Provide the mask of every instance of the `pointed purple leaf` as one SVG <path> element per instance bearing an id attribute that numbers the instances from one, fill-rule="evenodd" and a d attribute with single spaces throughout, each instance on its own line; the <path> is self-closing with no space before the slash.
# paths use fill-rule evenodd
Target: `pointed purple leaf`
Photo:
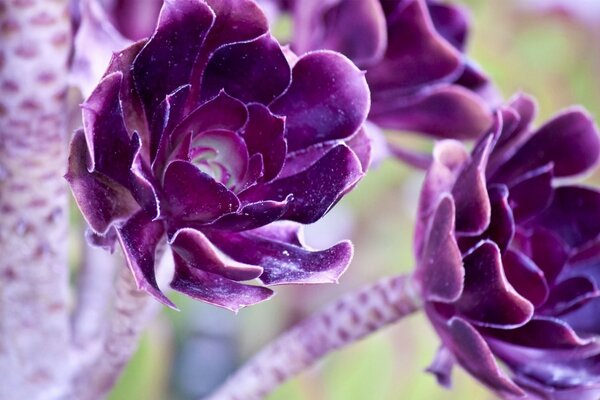
<path id="1" fill-rule="evenodd" d="M 516 290 L 521 295 L 529 300 L 533 305 L 537 307 L 541 305 L 547 300 L 549 293 L 549 289 L 548 284 L 544 276 L 544 272 L 529 258 L 520 252 L 512 249 L 510 249 L 503 255 L 502 260 L 505 275 L 510 283 Z"/>
<path id="2" fill-rule="evenodd" d="M 349 265 L 353 253 L 352 246 L 349 242 L 341 242 L 328 249 L 320 251 L 312 251 L 300 246 L 275 240 L 247 231 L 240 234 L 213 232 L 209 233 L 209 238 L 219 249 L 236 260 L 241 262 L 260 266 L 264 268 L 264 273 L 260 278 L 266 285 L 308 283 L 327 283 L 336 282 Z"/>
<path id="3" fill-rule="evenodd" d="M 221 47 L 211 57 L 207 65 L 202 79 L 201 100 L 205 100 L 217 95 L 222 89 L 228 94 L 246 103 L 253 102 L 268 104 L 282 93 L 289 86 L 291 75 L 291 70 L 278 42 L 267 33 L 254 40 L 247 42 L 232 43 Z"/>
<path id="4" fill-rule="evenodd" d="M 239 263 L 227 258 L 222 255 L 206 237 L 206 236 L 199 231 L 187 227 L 176 232 L 170 242 L 171 247 L 186 263 L 189 267 L 202 270 L 206 272 L 219 275 L 231 280 L 238 281 L 251 280 L 257 278 L 263 273 L 263 269 L 258 266 Z"/>
<path id="5" fill-rule="evenodd" d="M 169 213 L 179 221 L 185 221 L 201 223 L 208 223 L 222 215 L 237 210 L 239 206 L 239 201 L 235 195 L 224 186 L 188 162 L 182 161 L 173 161 L 166 169 L 164 181 L 164 188 L 168 201 Z"/>
<path id="6" fill-rule="evenodd" d="M 132 69 L 136 89 L 139 93 L 146 110 L 147 117 L 151 120 L 158 105 L 171 93 L 177 88 L 190 82 L 191 72 L 203 42 L 214 21 L 214 14 L 208 5 L 202 1 L 194 0 L 166 0 L 161 10 L 157 28 L 151 38 L 137 56 L 133 64 Z"/>
<path id="7" fill-rule="evenodd" d="M 463 289 L 464 272 L 461 254 L 454 236 L 454 204 L 450 195 L 445 195 L 441 199 L 430 225 L 422 253 L 415 276 L 420 283 L 423 298 L 427 301 L 451 302 L 458 299 Z"/>
<path id="8" fill-rule="evenodd" d="M 525 393 L 500 369 L 489 346 L 473 326 L 466 321 L 458 317 L 456 317 L 449 321 L 447 328 L 452 344 L 448 345 L 461 365 L 474 376 L 487 386 L 504 396 L 524 397 Z"/>
<path id="9" fill-rule="evenodd" d="M 132 217 L 127 222 L 117 229 L 117 235 L 128 265 L 132 272 L 138 288 L 146 292 L 162 303 L 176 310 L 176 307 L 160 290 L 156 281 L 155 266 L 156 262 L 155 257 L 156 248 L 163 237 L 165 232 L 162 221 L 152 221 L 142 211 Z"/>
<path id="10" fill-rule="evenodd" d="M 285 132 L 285 119 L 271 113 L 269 109 L 260 104 L 250 104 L 248 107 L 249 117 L 248 122 L 244 128 L 242 133 L 250 154 L 258 153 L 262 155 L 264 164 L 264 171 L 263 180 L 267 182 L 277 177 L 284 164 L 287 151 L 287 145 L 284 134 Z"/>
<path id="11" fill-rule="evenodd" d="M 71 143 L 70 153 L 67 173 L 65 177 L 70 186 L 77 204 L 90 227 L 97 233 L 104 234 L 113 223 L 127 219 L 139 210 L 139 206 L 127 188 L 101 174 L 94 172 L 90 173 L 87 168 L 89 161 L 88 151 L 83 131 L 79 130 L 75 134 Z"/>
<path id="12" fill-rule="evenodd" d="M 507 328 L 520 326 L 524 324 L 532 317 L 534 310 L 533 305 L 510 285 L 504 272 L 499 248 L 492 242 L 484 241 L 473 251 L 464 257 L 465 278 L 464 289 L 460 298 L 456 303 L 457 309 L 472 322 L 480 326 Z"/>
<path id="13" fill-rule="evenodd" d="M 237 313 L 242 308 L 267 300 L 273 296 L 273 291 L 267 288 L 242 284 L 228 279 L 220 275 L 203 271 L 199 269 L 190 267 L 179 255 L 174 254 L 175 264 L 175 275 L 171 283 L 171 287 L 175 290 L 200 301 L 228 309 Z"/>

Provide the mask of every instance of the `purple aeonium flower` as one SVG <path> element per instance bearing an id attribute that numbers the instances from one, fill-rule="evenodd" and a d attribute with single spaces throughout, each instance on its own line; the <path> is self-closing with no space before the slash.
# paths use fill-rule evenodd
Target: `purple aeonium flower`
<path id="1" fill-rule="evenodd" d="M 415 276 L 425 303 L 425 311 L 441 339 L 442 347 L 430 371 L 435 373 L 442 383 L 449 384 L 451 364 L 457 362 L 483 383 L 506 398 L 581 399 L 598 399 L 600 393 L 600 190 L 564 181 L 590 170 L 598 161 L 600 150 L 598 131 L 588 114 L 580 108 L 567 109 L 536 130 L 530 127 L 536 108 L 532 98 L 519 94 L 499 111 L 492 131 L 480 140 L 469 155 L 460 143 L 453 141 L 442 141 L 436 146 L 434 162 L 428 172 L 421 196 L 415 246 L 418 265 Z M 498 367 L 497 359 L 506 366 L 510 375 Z"/>
<path id="2" fill-rule="evenodd" d="M 369 109 L 369 93 L 363 73 L 342 55 L 325 50 L 288 59 L 277 41 L 269 33 L 265 16 L 252 0 L 166 0 L 152 38 L 143 40 L 114 55 L 105 76 L 82 106 L 84 127 L 73 139 L 67 177 L 77 202 L 92 230 L 109 242 L 116 235 L 139 287 L 173 308 L 155 283 L 155 248 L 166 234 L 176 264 L 172 288 L 205 302 L 235 310 L 271 297 L 271 289 L 239 283 L 257 278 L 264 284 L 335 282 L 348 265 L 353 251 L 350 242 L 342 242 L 324 251 L 312 251 L 302 244 L 300 226 L 320 219 L 363 175 L 369 163 L 370 147 L 362 126 Z"/>
<path id="3" fill-rule="evenodd" d="M 498 96 L 488 79 L 464 54 L 469 26 L 467 14 L 463 8 L 422 0 L 303 0 L 279 2 L 283 9 L 292 10 L 294 26 L 292 48 L 298 53 L 323 48 L 342 52 L 367 72 L 367 78 L 372 94 L 372 105 L 369 120 L 386 129 L 414 131 L 440 138 L 475 139 L 492 124 L 492 107 L 498 105 Z"/>

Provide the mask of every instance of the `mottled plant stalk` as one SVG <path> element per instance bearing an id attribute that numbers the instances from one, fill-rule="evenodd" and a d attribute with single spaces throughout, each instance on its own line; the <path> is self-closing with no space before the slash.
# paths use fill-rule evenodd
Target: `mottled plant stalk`
<path id="1" fill-rule="evenodd" d="M 78 349 L 84 349 L 99 339 L 107 317 L 111 300 L 114 293 L 114 286 L 118 257 L 101 248 L 85 244 L 84 255 L 82 264 L 77 277 L 77 303 L 72 315 L 72 325 L 73 345 Z"/>
<path id="2" fill-rule="evenodd" d="M 386 326 L 420 309 L 420 300 L 408 277 L 401 276 L 383 279 L 371 286 L 345 296 L 282 335 L 253 357 L 220 388 L 210 396 L 206 400 L 255 400 L 263 398 L 288 379 L 310 367 L 330 352 L 349 345 Z"/>
<path id="3" fill-rule="evenodd" d="M 132 274 L 124 265 L 125 261 L 122 258 L 112 291 L 108 297 L 114 299 L 110 311 L 99 327 L 99 335 L 84 342 L 85 346 L 74 349 L 76 362 L 67 395 L 62 399 L 95 400 L 105 398 L 116 383 L 124 368 L 137 349 L 141 335 L 157 312 L 161 309 L 161 305 L 143 291 L 138 290 Z M 165 279 L 169 269 L 166 262 L 170 253 L 165 253 L 165 245 L 157 250 L 156 258 L 163 261 L 158 267 L 162 275 L 158 277 L 161 281 Z"/>
<path id="4" fill-rule="evenodd" d="M 0 377 L 0 399 L 50 399 L 66 377 L 69 336 L 67 239 L 68 217 L 68 190 L 62 176 L 65 172 L 67 141 L 66 117 L 67 63 L 71 47 L 71 26 L 67 10 L 68 0 L 0 0 Z"/>

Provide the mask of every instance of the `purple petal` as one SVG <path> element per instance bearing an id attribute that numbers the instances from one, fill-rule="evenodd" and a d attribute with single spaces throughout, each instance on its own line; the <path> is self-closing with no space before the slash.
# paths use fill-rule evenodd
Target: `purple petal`
<path id="1" fill-rule="evenodd" d="M 510 205 L 508 201 L 508 191 L 505 185 L 492 185 L 488 187 L 488 193 L 491 209 L 491 213 L 489 225 L 485 231 L 481 235 L 471 236 L 460 236 L 458 242 L 462 251 L 466 252 L 473 247 L 480 241 L 485 239 L 489 239 L 495 242 L 504 254 L 515 233 L 515 223 Z"/>
<path id="2" fill-rule="evenodd" d="M 150 136 L 147 117 L 141 100 L 135 88 L 131 66 L 136 57 L 146 43 L 146 40 L 142 40 L 119 52 L 114 53 L 111 60 L 105 76 L 119 71 L 123 76 L 120 92 L 121 105 L 125 124 L 130 135 L 137 131 L 142 139 L 143 145 L 143 151 L 149 151 L 150 147 Z"/>
<path id="3" fill-rule="evenodd" d="M 437 32 L 453 45 L 459 51 L 464 52 L 469 28 L 469 17 L 466 9 L 457 5 L 450 5 L 438 3 L 434 3 L 428 2 L 428 9 L 434 25 Z"/>
<path id="4" fill-rule="evenodd" d="M 239 201 L 235 195 L 222 185 L 190 163 L 183 161 L 173 161 L 166 169 L 164 181 L 164 189 L 168 199 L 168 206 L 171 217 L 181 221 L 186 221 L 204 223 L 210 222 L 224 214 L 236 211 L 239 207 Z"/>
<path id="5" fill-rule="evenodd" d="M 592 299 L 600 297 L 600 292 L 594 283 L 588 277 L 575 277 L 562 281 L 552 288 L 548 299 L 540 312 L 545 315 L 550 315 L 557 316 L 572 311 L 588 302 Z"/>
<path id="6" fill-rule="evenodd" d="M 117 229 L 118 238 L 121 245 L 128 265 L 132 272 L 138 288 L 146 292 L 162 303 L 174 309 L 178 308 L 163 294 L 157 285 L 155 271 L 155 254 L 157 246 L 163 237 L 165 230 L 162 221 L 152 221 L 142 211 L 132 217 L 122 226 Z"/>
<path id="7" fill-rule="evenodd" d="M 508 280 L 518 293 L 529 300 L 536 307 L 541 305 L 547 300 L 549 293 L 548 284 L 544 276 L 544 272 L 529 258 L 520 252 L 510 249 L 502 256 L 502 261 L 504 268 L 504 272 Z"/>
<path id="8" fill-rule="evenodd" d="M 420 283 L 423 298 L 427 301 L 451 302 L 458 299 L 463 289 L 464 271 L 462 262 L 461 253 L 454 237 L 454 216 L 455 212 L 453 200 L 449 195 L 445 195 L 441 199 L 432 220 L 415 276 Z"/>
<path id="9" fill-rule="evenodd" d="M 160 202 L 157 191 L 158 183 L 154 177 L 151 168 L 145 161 L 142 155 L 142 139 L 135 131 L 131 138 L 132 146 L 135 150 L 133 158 L 133 164 L 131 168 L 130 181 L 130 189 L 134 197 L 146 212 L 154 218 L 160 214 Z"/>
<path id="10" fill-rule="evenodd" d="M 456 231 L 463 233 L 473 235 L 482 234 L 489 225 L 491 216 L 491 206 L 487 191 L 485 174 L 484 173 L 487 160 L 492 144 L 492 136 L 488 135 L 487 139 L 483 140 L 474 150 L 471 159 L 463 168 L 456 180 L 452 193 L 455 202 L 456 210 Z"/>
<path id="11" fill-rule="evenodd" d="M 100 172 L 124 186 L 129 186 L 130 180 L 130 171 L 132 166 L 134 154 L 138 150 L 130 138 L 125 126 L 123 118 L 123 111 L 120 105 L 119 94 L 122 77 L 122 73 L 116 72 L 105 77 L 98 85 L 92 94 L 82 106 L 83 112 L 83 121 L 87 144 L 91 158 L 91 165 L 88 166 L 90 170 Z"/>
<path id="12" fill-rule="evenodd" d="M 446 140 L 436 143 L 433 152 L 433 160 L 431 165 L 427 172 L 421 191 L 419 200 L 418 213 L 415 229 L 414 240 L 415 257 L 420 260 L 421 256 L 425 233 L 429 226 L 429 222 L 434 213 L 437 208 L 439 201 L 441 195 L 446 192 L 450 192 L 458 174 L 469 158 L 467 151 L 461 143 L 453 140 Z"/>
<path id="13" fill-rule="evenodd" d="M 454 81 L 454 85 L 457 85 L 466 88 L 478 96 L 493 109 L 497 108 L 504 103 L 503 97 L 487 75 L 481 71 L 478 65 L 471 61 L 467 60 L 467 63 L 461 75 Z"/>
<path id="14" fill-rule="evenodd" d="M 177 88 L 190 82 L 190 76 L 199 51 L 204 40 L 214 21 L 214 14 L 206 3 L 196 0 L 167 0 L 161 10 L 157 28 L 153 35 L 140 52 L 133 63 L 133 73 L 135 84 L 146 110 L 147 116 L 151 119 L 157 106 L 171 93 Z"/>
<path id="15" fill-rule="evenodd" d="M 222 90 L 234 97 L 244 102 L 256 102 L 268 104 L 282 93 L 289 86 L 291 75 L 291 70 L 278 42 L 267 33 L 253 41 L 229 44 L 218 49 L 212 56 L 206 67 L 202 80 L 202 87 L 200 93 L 200 100 L 206 100 L 216 95 Z"/>
<path id="16" fill-rule="evenodd" d="M 553 174 L 553 164 L 543 166 L 528 173 L 512 183 L 510 187 L 510 195 L 509 199 L 515 220 L 519 223 L 526 221 L 538 215 L 550 205 L 554 191 L 552 186 Z"/>
<path id="17" fill-rule="evenodd" d="M 455 363 L 455 359 L 452 353 L 446 347 L 442 345 L 438 350 L 436 354 L 435 358 L 431 365 L 426 369 L 426 371 L 433 374 L 436 378 L 438 383 L 443 386 L 447 388 L 451 388 L 451 375 L 452 369 Z"/>
<path id="18" fill-rule="evenodd" d="M 540 317 L 535 317 L 523 326 L 518 328 L 509 330 L 499 329 L 483 329 L 484 334 L 515 345 L 540 349 L 573 349 L 590 344 L 592 340 L 585 340 L 579 337 L 576 333 L 569 325 L 562 321 L 554 318 Z"/>
<path id="19" fill-rule="evenodd" d="M 282 242 L 301 247 L 304 247 L 303 236 L 303 225 L 292 221 L 277 221 L 266 226 L 256 229 L 254 229 L 252 233 L 263 238 L 280 242 Z"/>
<path id="20" fill-rule="evenodd" d="M 267 32 L 268 28 L 268 23 L 264 14 L 255 2 L 251 0 L 207 0 L 208 5 L 212 8 L 216 16 L 215 22 L 206 41 L 204 50 L 208 52 L 217 48 L 224 44 L 251 40 L 258 37 Z"/>
<path id="21" fill-rule="evenodd" d="M 598 132 L 591 117 L 583 110 L 578 108 L 570 108 L 555 117 L 539 129 L 492 177 L 496 181 L 509 182 L 520 177 L 529 171 L 553 162 L 555 176 L 562 177 L 580 174 L 592 168 L 597 162 L 600 155 L 600 140 Z"/>
<path id="22" fill-rule="evenodd" d="M 208 226 L 212 229 L 239 231 L 254 229 L 267 225 L 282 218 L 288 209 L 291 197 L 280 202 L 272 201 L 263 201 L 244 205 L 237 213 L 227 214 L 213 222 Z"/>
<path id="23" fill-rule="evenodd" d="M 509 283 L 504 273 L 499 249 L 493 242 L 485 241 L 464 258 L 465 279 L 463 292 L 456 304 L 457 309 L 471 321 L 481 326 L 507 328 L 523 325 L 532 317 L 534 309 L 532 304 L 518 293 Z"/>
<path id="24" fill-rule="evenodd" d="M 524 239 L 520 239 L 524 242 L 522 251 L 543 271 L 546 280 L 549 285 L 553 284 L 558 276 L 562 271 L 569 256 L 568 252 L 563 241 L 552 232 L 543 228 L 535 228 Z"/>
<path id="25" fill-rule="evenodd" d="M 257 278 L 263 273 L 263 269 L 257 266 L 239 263 L 229 259 L 225 259 L 208 239 L 199 231 L 193 229 L 185 228 L 176 232 L 170 241 L 171 247 L 185 262 L 189 267 L 202 270 L 206 272 L 219 275 L 231 280 L 238 281 L 251 280 Z"/>
<path id="26" fill-rule="evenodd" d="M 189 114 L 174 130 L 171 140 L 173 144 L 176 144 L 189 134 L 196 135 L 205 131 L 219 129 L 223 129 L 237 132 L 245 125 L 248 120 L 248 110 L 243 103 L 221 91 L 217 96 L 201 105 Z"/>
<path id="27" fill-rule="evenodd" d="M 370 65 L 380 60 L 384 53 L 387 43 L 386 21 L 379 0 L 343 0 L 331 3 L 312 0 L 305 0 L 294 9 L 294 48 L 299 54 L 318 49 L 330 49 L 344 54 L 360 66 Z"/>
<path id="28" fill-rule="evenodd" d="M 207 0 L 208 4 L 215 14 L 215 19 L 196 61 L 190 82 L 196 83 L 201 81 L 203 73 L 209 58 L 213 52 L 223 45 L 233 43 L 249 41 L 255 39 L 268 32 L 268 23 L 265 15 L 255 1 L 251 0 Z M 191 98 L 195 100 L 199 97 L 197 92 L 200 88 L 199 85 L 193 85 Z"/>
<path id="29" fill-rule="evenodd" d="M 100 248 L 113 254 L 115 250 L 117 240 L 117 236 L 116 229 L 114 227 L 110 227 L 106 233 L 101 235 L 96 233 L 91 229 L 86 229 L 85 234 L 86 241 L 89 245 Z"/>
<path id="30" fill-rule="evenodd" d="M 275 178 L 279 173 L 283 167 L 287 151 L 287 144 L 284 136 L 285 130 L 285 121 L 283 117 L 276 116 L 269 111 L 269 109 L 260 104 L 250 104 L 248 108 L 249 117 L 248 122 L 244 128 L 242 133 L 250 154 L 254 154 L 258 153 L 262 155 L 264 164 L 264 171 L 263 180 L 267 182 Z"/>
<path id="31" fill-rule="evenodd" d="M 535 132 L 531 130 L 532 123 L 538 111 L 537 102 L 533 97 L 523 93 L 519 93 L 508 101 L 508 108 L 513 111 L 518 118 L 518 122 L 513 126 L 509 127 L 505 126 L 493 152 L 503 154 L 507 152 L 511 155 L 517 149 Z M 497 154 L 492 154 L 493 158 Z"/>
<path id="32" fill-rule="evenodd" d="M 175 275 L 170 285 L 173 289 L 203 302 L 228 309 L 237 313 L 240 309 L 269 299 L 274 294 L 271 290 L 267 288 L 242 284 L 225 278 L 220 275 L 207 272 L 188 266 L 184 260 L 176 254 L 174 254 L 175 264 Z"/>
<path id="33" fill-rule="evenodd" d="M 459 52 L 440 36 L 436 33 L 424 0 L 416 0 L 403 7 L 398 7 L 395 13 L 387 17 L 388 31 L 388 46 L 383 60 L 369 69 L 368 74 L 369 85 L 374 92 L 399 88 L 405 90 L 409 88 L 451 79 L 462 70 L 462 58 Z"/>
<path id="34" fill-rule="evenodd" d="M 600 315 L 600 298 L 594 298 L 582 306 L 560 316 L 560 318 L 570 325 L 574 329 L 578 332 L 594 335 L 600 335 L 600 318 L 597 317 Z"/>
<path id="35" fill-rule="evenodd" d="M 579 247 L 596 238 L 600 235 L 600 192 L 588 188 L 573 186 L 566 186 L 555 189 L 553 201 L 547 210 L 540 216 L 536 220 L 536 222 L 557 234 L 569 245 L 573 247 Z"/>
<path id="36" fill-rule="evenodd" d="M 342 196 L 352 189 L 364 174 L 359 161 L 354 153 L 345 145 L 338 145 L 325 154 L 322 158 L 305 170 L 295 175 L 274 180 L 270 183 L 252 187 L 241 194 L 240 198 L 246 202 L 254 202 L 265 200 L 284 201 L 289 195 L 293 196 L 288 210 L 283 218 L 303 223 L 311 223 L 317 221 L 334 205 L 340 200 Z"/>
<path id="37" fill-rule="evenodd" d="M 373 147 L 372 145 L 374 140 L 367 131 L 367 129 L 364 124 L 354 135 L 347 139 L 346 143 L 349 147 L 356 155 L 360 161 L 361 165 L 363 171 L 366 172 L 371 164 L 372 160 Z"/>
<path id="38" fill-rule="evenodd" d="M 365 120 L 369 109 L 369 90 L 363 74 L 347 59 L 339 54 L 326 51 L 320 51 L 305 55 L 298 60 L 292 71 L 292 82 L 287 91 L 272 104 L 270 108 L 273 113 L 286 116 L 286 134 L 289 150 L 293 151 L 304 148 L 316 143 L 349 137 L 356 132 Z"/>
<path id="39" fill-rule="evenodd" d="M 259 279 L 267 285 L 311 283 L 327 283 L 336 282 L 349 265 L 353 253 L 352 246 L 349 242 L 341 242 L 328 249 L 320 251 L 312 251 L 300 246 L 275 240 L 248 231 L 240 234 L 211 232 L 208 237 L 219 249 L 236 260 L 241 262 L 260 266 L 264 268 L 264 273 Z"/>
<path id="40" fill-rule="evenodd" d="M 490 107 L 479 97 L 471 91 L 456 85 L 446 85 L 433 88 L 422 94 L 417 94 L 411 97 L 405 97 L 394 95 L 391 99 L 386 96 L 378 96 L 375 91 L 373 98 L 373 105 L 369 119 L 385 128 L 400 130 L 408 130 L 423 133 L 439 138 L 474 139 L 483 133 L 492 123 L 492 115 Z"/>
<path id="41" fill-rule="evenodd" d="M 455 317 L 449 321 L 447 330 L 452 344 L 448 345 L 461 365 L 478 379 L 489 387 L 496 391 L 503 396 L 512 396 L 523 397 L 525 394 L 499 367 L 488 345 L 483 338 L 471 324 L 459 317 Z"/>
<path id="42" fill-rule="evenodd" d="M 176 89 L 173 93 L 169 94 L 160 104 L 155 114 L 151 125 L 150 154 L 150 159 L 154 162 L 159 146 L 167 147 L 169 138 L 171 132 L 175 127 L 183 118 L 184 106 L 189 94 L 190 89 L 190 85 L 186 85 Z M 166 155 L 161 155 L 161 158 L 166 158 Z M 167 151 L 166 147 L 163 151 Z"/>
<path id="43" fill-rule="evenodd" d="M 96 233 L 104 234 L 113 223 L 126 219 L 139 210 L 139 206 L 127 188 L 97 172 L 89 172 L 87 166 L 90 160 L 83 131 L 79 130 L 75 134 L 71 143 L 67 174 L 65 176 L 70 186 L 78 206 L 87 222 Z"/>

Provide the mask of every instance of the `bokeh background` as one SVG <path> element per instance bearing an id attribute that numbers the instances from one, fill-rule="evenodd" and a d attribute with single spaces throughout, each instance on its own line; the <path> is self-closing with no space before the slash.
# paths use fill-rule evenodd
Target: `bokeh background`
<path id="1" fill-rule="evenodd" d="M 277 296 L 270 301 L 241 311 L 238 315 L 188 300 L 181 296 L 171 295 L 182 311 L 178 313 L 165 309 L 151 325 L 144 336 L 139 349 L 111 395 L 110 400 L 184 400 L 200 398 L 221 382 L 250 356 L 280 332 L 342 294 L 384 276 L 409 272 L 413 266 L 411 246 L 415 209 L 423 173 L 414 171 L 392 160 L 386 160 L 366 177 L 363 182 L 322 221 L 306 230 L 307 241 L 315 247 L 323 247 L 344 238 L 351 238 L 355 245 L 355 259 L 339 285 L 312 287 L 277 287 Z M 469 53 L 492 77 L 506 99 L 519 90 L 535 95 L 540 103 L 539 123 L 569 104 L 583 104 L 597 119 L 600 114 L 600 0 L 514 0 L 510 1 L 466 0 L 461 3 L 470 8 L 473 25 Z M 432 360 L 439 343 L 423 315 L 415 315 L 325 359 L 316 366 L 283 386 L 270 396 L 268 400 L 332 400 L 495 399 L 492 395 L 459 368 L 455 368 L 453 388 L 449 391 L 438 387 L 434 378 L 423 371 Z M 431 149 L 431 143 L 417 139 L 408 134 L 390 133 L 395 139 L 424 150 Z M 274 29 L 278 37 L 285 38 L 290 29 L 290 21 L 283 19 Z M 599 182 L 600 173 L 587 179 Z M 569 14 L 568 6 L 575 7 L 575 13 Z"/>

